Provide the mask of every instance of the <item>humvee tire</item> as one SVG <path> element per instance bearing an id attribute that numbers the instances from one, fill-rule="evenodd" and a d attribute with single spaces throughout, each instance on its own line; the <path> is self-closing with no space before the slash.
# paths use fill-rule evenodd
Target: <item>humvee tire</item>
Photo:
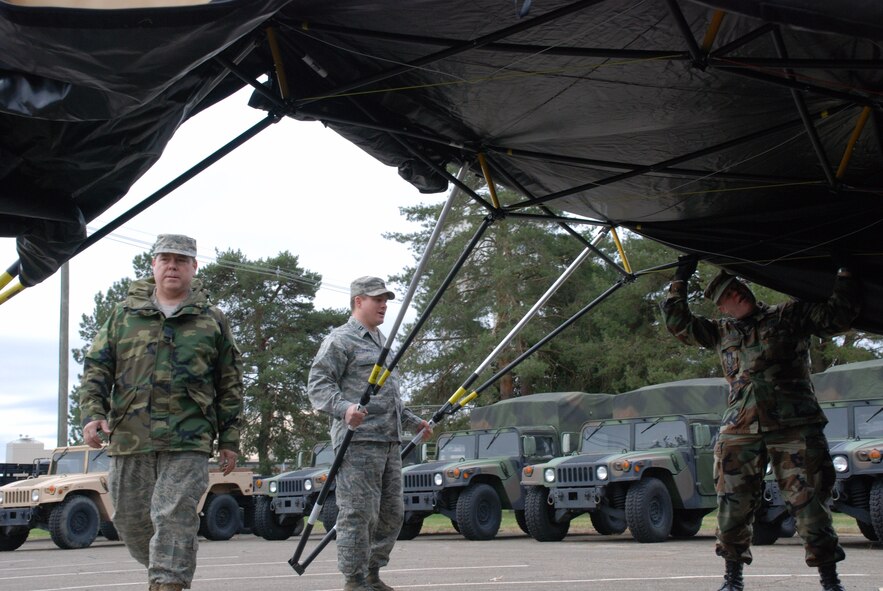
<path id="1" fill-rule="evenodd" d="M 295 523 L 288 525 L 280 523 L 271 508 L 271 499 L 264 495 L 260 495 L 256 498 L 253 533 L 267 540 L 274 541 L 286 540 L 292 536 L 298 528 L 298 525 L 303 525 L 303 519 L 302 517 Z"/>
<path id="2" fill-rule="evenodd" d="M 319 519 L 320 519 L 326 532 L 330 531 L 336 525 L 339 509 L 336 503 L 336 495 L 332 490 L 326 498 L 319 515 Z"/>
<path id="3" fill-rule="evenodd" d="M 781 527 L 779 520 L 772 522 L 761 522 L 755 521 L 752 526 L 752 544 L 758 546 L 774 544 L 780 537 Z"/>
<path id="4" fill-rule="evenodd" d="M 242 527 L 240 513 L 240 508 L 236 499 L 228 494 L 216 494 L 210 493 L 206 498 L 200 520 L 199 534 L 209 540 L 218 541 L 228 540 L 238 533 Z"/>
<path id="5" fill-rule="evenodd" d="M 855 520 L 860 531 L 868 540 L 876 542 L 880 540 L 879 539 L 872 525 L 868 523 L 859 520 Z"/>
<path id="6" fill-rule="evenodd" d="M 117 531 L 114 526 L 112 521 L 103 521 L 100 525 L 99 532 L 108 540 L 113 541 L 117 541 L 120 539 Z"/>
<path id="7" fill-rule="evenodd" d="M 403 523 L 402 527 L 397 537 L 397 540 L 411 540 L 418 536 L 422 528 L 423 520 L 421 519 L 408 523 Z"/>
<path id="8" fill-rule="evenodd" d="M 472 540 L 489 540 L 494 538 L 499 530 L 502 518 L 502 512 L 501 503 L 497 493 L 492 486 L 480 483 L 468 487 L 461 493 L 458 499 L 456 509 L 457 521 L 465 538 Z"/>
<path id="9" fill-rule="evenodd" d="M 95 504 L 88 496 L 79 495 L 70 495 L 62 502 L 52 509 L 49 519 L 48 526 L 53 542 L 61 549 L 72 549 L 89 547 L 97 536 L 99 528 L 99 513 Z"/>
<path id="10" fill-rule="evenodd" d="M 869 507 L 871 518 L 871 524 L 878 540 L 883 539 L 883 478 L 878 477 L 871 488 L 869 503 Z"/>
<path id="11" fill-rule="evenodd" d="M 693 510 L 681 509 L 683 510 L 675 510 L 671 528 L 671 536 L 675 538 L 687 538 L 694 537 L 701 529 L 703 519 L 707 512 L 700 510 Z"/>
<path id="12" fill-rule="evenodd" d="M 794 518 L 788 513 L 782 520 L 780 524 L 780 531 L 779 533 L 781 538 L 789 538 L 794 536 L 796 532 L 796 523 Z"/>
<path id="13" fill-rule="evenodd" d="M 590 519 L 594 529 L 601 535 L 617 535 L 622 533 L 626 530 L 627 526 L 626 520 L 615 515 L 611 511 L 608 505 L 601 505 L 596 510 L 589 513 Z"/>
<path id="14" fill-rule="evenodd" d="M 0 551 L 13 551 L 20 547 L 25 542 L 29 535 L 29 527 L 13 527 L 11 528 L 0 528 Z"/>
<path id="15" fill-rule="evenodd" d="M 521 530 L 526 534 L 530 536 L 530 532 L 527 524 L 524 510 L 514 510 L 514 514 L 516 522 Z"/>
<path id="16" fill-rule="evenodd" d="M 571 522 L 557 523 L 553 521 L 554 509 L 547 501 L 549 493 L 545 487 L 529 487 L 526 492 L 525 499 L 525 517 L 530 535 L 539 542 L 560 541 L 566 536 Z"/>
<path id="17" fill-rule="evenodd" d="M 630 486 L 626 498 L 626 519 L 630 531 L 635 540 L 644 543 L 653 543 L 665 541 L 670 536 L 673 519 L 673 509 L 671 499 L 665 484 L 656 478 L 646 477 Z"/>

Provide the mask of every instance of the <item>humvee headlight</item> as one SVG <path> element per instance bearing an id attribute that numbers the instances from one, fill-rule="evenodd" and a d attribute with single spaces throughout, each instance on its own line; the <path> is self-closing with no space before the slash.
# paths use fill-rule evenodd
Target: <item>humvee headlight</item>
<path id="1" fill-rule="evenodd" d="M 38 489 L 33 489 L 31 493 L 31 498 L 32 502 L 36 502 L 39 501 L 40 497 L 40 490 Z"/>
<path id="2" fill-rule="evenodd" d="M 596 470 L 596 475 L 599 480 L 607 480 L 608 476 L 608 470 L 606 466 L 598 466 Z"/>
<path id="3" fill-rule="evenodd" d="M 842 455 L 837 455 L 832 458 L 834 468 L 836 472 L 841 473 L 848 471 L 849 466 L 848 461 L 846 457 Z"/>
<path id="4" fill-rule="evenodd" d="M 278 482 L 276 481 L 271 481 L 268 486 L 269 492 L 274 494 L 277 492 L 278 488 Z"/>
<path id="5" fill-rule="evenodd" d="M 556 478 L 555 468 L 546 468 L 543 473 L 544 481 L 548 483 L 554 483 Z"/>
<path id="6" fill-rule="evenodd" d="M 443 474 L 439 472 L 433 475 L 433 482 L 435 486 L 442 486 L 444 481 Z"/>
<path id="7" fill-rule="evenodd" d="M 304 482 L 304 490 L 310 492 L 313 488 L 313 483 L 311 479 L 307 478 Z"/>

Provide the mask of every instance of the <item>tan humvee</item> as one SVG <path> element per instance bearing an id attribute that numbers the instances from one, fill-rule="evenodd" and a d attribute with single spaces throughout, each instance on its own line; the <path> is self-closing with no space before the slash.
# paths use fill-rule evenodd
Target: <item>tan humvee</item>
<path id="1" fill-rule="evenodd" d="M 16 550 L 27 539 L 30 529 L 37 528 L 48 530 L 54 543 L 61 549 L 83 548 L 90 546 L 99 532 L 110 540 L 117 540 L 118 536 L 112 522 L 113 509 L 108 492 L 108 473 L 110 460 L 104 449 L 94 449 L 87 446 L 71 446 L 57 449 L 53 452 L 48 474 L 11 483 L 0 488 L 0 551 Z M 242 510 L 250 514 L 253 476 L 249 469 L 237 469 L 226 477 L 217 468 L 209 471 L 209 486 L 199 502 L 200 522 L 200 534 L 211 540 L 227 540 L 243 527 Z"/>

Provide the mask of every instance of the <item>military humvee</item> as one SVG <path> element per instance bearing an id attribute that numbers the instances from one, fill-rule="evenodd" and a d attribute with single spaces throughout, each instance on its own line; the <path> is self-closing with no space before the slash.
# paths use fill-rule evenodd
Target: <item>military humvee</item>
<path id="1" fill-rule="evenodd" d="M 832 510 L 850 515 L 856 520 L 859 529 L 866 538 L 873 541 L 883 540 L 883 425 L 883 360 L 874 360 L 833 367 L 812 377 L 817 396 L 829 422 L 824 429 L 835 469 L 836 479 L 832 494 Z M 778 492 L 777 484 L 768 478 L 765 484 L 763 508 L 766 512 L 785 512 L 784 502 Z M 777 538 L 774 530 L 763 539 L 767 543 L 774 543 Z M 762 522 L 755 522 L 755 531 L 759 526 L 763 532 L 767 526 Z"/>
<path id="2" fill-rule="evenodd" d="M 536 394 L 503 401 L 487 406 L 473 409 L 470 415 L 470 430 L 444 433 L 436 441 L 435 460 L 403 468 L 404 523 L 398 539 L 411 539 L 419 534 L 425 517 L 439 512 L 450 519 L 454 528 L 469 540 L 488 540 L 495 537 L 499 529 L 503 509 L 512 510 L 521 529 L 527 533 L 527 525 L 524 519 L 524 490 L 519 481 L 522 467 L 528 464 L 547 460 L 562 454 L 562 434 L 575 431 L 588 418 L 610 416 L 612 395 L 564 392 Z"/>
<path id="3" fill-rule="evenodd" d="M 54 450 L 51 457 L 48 474 L 8 484 L 0 488 L 0 551 L 13 551 L 23 544 L 33 527 L 48 530 L 54 543 L 62 550 L 89 547 L 100 532 L 108 539 L 115 540 L 119 537 L 111 521 L 113 509 L 108 492 L 108 473 L 110 461 L 104 449 L 94 449 L 87 446 L 71 446 Z M 251 502 L 252 476 L 249 470 L 237 469 L 227 477 L 217 470 L 210 470 L 210 483 L 199 503 L 200 519 L 200 534 L 211 540 L 224 540 L 239 532 L 242 522 L 241 511 Z"/>
<path id="4" fill-rule="evenodd" d="M 525 515 L 530 535 L 539 541 L 560 541 L 566 536 L 573 518 L 588 512 L 595 530 L 604 535 L 619 534 L 628 528 L 635 539 L 641 542 L 660 542 L 670 537 L 691 537 L 699 531 L 704 516 L 717 508 L 713 478 L 713 443 L 719 429 L 720 415 L 726 404 L 728 388 L 724 379 L 696 379 L 651 386 L 614 396 L 612 418 L 589 421 L 582 427 L 577 455 L 561 457 L 548 462 L 523 467 L 521 484 L 526 488 Z"/>
<path id="5" fill-rule="evenodd" d="M 272 477 L 256 479 L 254 492 L 255 514 L 253 533 L 268 540 L 285 540 L 293 535 L 297 535 L 303 530 L 304 516 L 309 514 L 327 477 L 328 472 L 335 456 L 330 441 L 316 443 L 311 452 L 298 454 L 298 468 Z M 334 491 L 331 490 L 322 509 L 320 519 L 327 531 L 335 525 L 337 516 L 337 508 Z"/>

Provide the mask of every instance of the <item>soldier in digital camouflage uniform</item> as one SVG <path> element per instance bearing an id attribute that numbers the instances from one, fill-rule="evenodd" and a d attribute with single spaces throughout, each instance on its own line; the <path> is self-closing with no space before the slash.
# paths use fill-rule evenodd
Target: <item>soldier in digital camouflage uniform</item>
<path id="1" fill-rule="evenodd" d="M 118 304 L 98 333 L 85 360 L 80 396 L 84 439 L 91 447 L 101 447 L 100 432 L 107 436 L 110 457 L 109 490 L 115 510 L 113 523 L 132 556 L 147 567 L 150 591 L 179 591 L 190 586 L 197 560 L 198 502 L 208 485 L 208 461 L 217 437 L 220 463 L 226 475 L 233 471 L 238 453 L 242 404 L 242 372 L 240 356 L 224 314 L 209 303 L 197 280 L 192 279 L 197 270 L 195 240 L 185 235 L 159 235 L 153 250 L 153 278 L 132 282 L 125 302 Z"/>
<path id="2" fill-rule="evenodd" d="M 352 314 L 347 323 L 333 330 L 323 342 L 311 366 L 307 391 L 314 408 L 332 416 L 331 437 L 335 449 L 339 450 L 347 428 L 354 429 L 352 440 L 346 451 L 336 479 L 338 568 L 345 577 L 344 591 L 392 591 L 379 577 L 379 569 L 387 564 L 403 521 L 403 507 L 400 445 L 402 420 L 418 430 L 426 428 L 425 438 L 431 433 L 428 423 L 404 407 L 399 391 L 397 378 L 392 374 L 363 410 L 358 404 L 382 349 L 384 337 L 378 328 L 383 322 L 388 300 L 395 298 L 380 278 L 367 276 L 352 281 L 350 305 Z"/>
<path id="3" fill-rule="evenodd" d="M 715 321 L 692 315 L 688 307 L 686 282 L 696 270 L 697 258 L 682 257 L 662 309 L 668 330 L 682 342 L 717 350 L 729 388 L 728 402 L 715 451 L 715 475 L 718 498 L 717 554 L 727 560 L 722 591 L 741 591 L 743 587 L 742 565 L 752 563 L 751 545 L 753 514 L 759 506 L 766 464 L 770 461 L 779 485 L 805 545 L 807 565 L 818 567 L 823 590 L 842 591 L 835 564 L 846 557 L 834 530 L 828 505 L 835 476 L 823 429 L 827 421 L 818 404 L 810 378 L 809 337 L 813 334 L 825 337 L 847 330 L 859 313 L 860 297 L 857 282 L 847 267 L 839 268 L 831 298 L 821 303 L 794 301 L 772 307 L 757 301 L 745 283 L 722 270 L 710 283 L 704 293 L 726 317 Z"/>

